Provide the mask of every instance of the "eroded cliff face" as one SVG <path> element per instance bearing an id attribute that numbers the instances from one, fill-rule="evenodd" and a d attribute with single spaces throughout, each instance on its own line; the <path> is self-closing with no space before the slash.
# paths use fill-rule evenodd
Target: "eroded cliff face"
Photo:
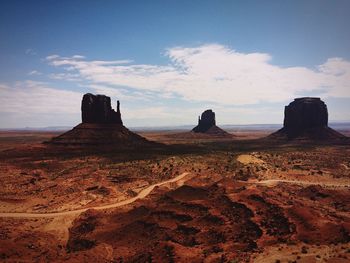
<path id="1" fill-rule="evenodd" d="M 95 95 L 88 93 L 83 96 L 81 107 L 82 115 L 82 123 L 94 123 L 99 124 L 97 123 L 105 124 L 103 123 L 116 124 L 122 124 L 120 109 L 120 104 L 118 100 L 117 105 L 117 111 L 113 110 L 111 106 L 111 101 L 110 97 L 103 95 Z"/>
<path id="2" fill-rule="evenodd" d="M 311 128 L 322 128 L 328 126 L 328 113 L 326 104 L 318 98 L 303 97 L 305 98 L 298 98 L 285 107 L 284 118 L 284 127 L 287 133 L 292 136 L 296 136 Z"/>
<path id="3" fill-rule="evenodd" d="M 284 114 L 284 124 L 283 128 L 269 136 L 271 138 L 280 138 L 295 139 L 299 138 L 315 140 L 319 140 L 336 139 L 344 138 L 346 137 L 332 129 L 328 126 L 328 112 L 326 104 L 319 98 L 309 97 L 304 97 L 302 98 L 297 98 L 287 106 L 285 107 Z"/>
<path id="4" fill-rule="evenodd" d="M 117 105 L 117 112 L 111 106 L 111 101 L 110 97 L 103 95 L 95 95 L 88 93 L 83 96 L 81 107 L 82 115 L 82 122 L 69 131 L 52 139 L 49 143 L 68 145 L 116 145 L 121 148 L 125 146 L 136 146 L 155 145 L 137 134 L 132 132 L 125 127 L 122 122 L 120 110 L 120 104 L 118 100 Z"/>
<path id="5" fill-rule="evenodd" d="M 216 125 L 215 114 L 211 109 L 204 111 L 201 115 L 198 120 L 198 125 L 194 128 L 193 129 L 194 132 L 201 132 L 203 133 L 209 130 L 211 127 Z"/>
<path id="6" fill-rule="evenodd" d="M 211 109 L 207 109 L 209 110 L 204 111 L 198 119 L 198 125 L 192 129 L 192 132 L 200 134 L 203 134 L 211 136 L 228 137 L 233 137 L 233 135 L 228 133 L 217 126 L 216 127 L 215 111 L 214 113 Z"/>

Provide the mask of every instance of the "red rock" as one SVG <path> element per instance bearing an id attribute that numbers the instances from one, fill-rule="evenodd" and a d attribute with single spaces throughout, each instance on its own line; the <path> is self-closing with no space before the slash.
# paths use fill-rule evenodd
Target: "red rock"
<path id="1" fill-rule="evenodd" d="M 338 139 L 346 138 L 345 136 L 332 129 L 328 125 L 328 113 L 326 104 L 319 98 L 304 97 L 302 98 L 297 98 L 287 106 L 285 107 L 284 116 L 284 124 L 283 128 L 269 136 L 271 138 L 280 138 L 293 139 L 302 138 L 315 140 Z"/>
<path id="2" fill-rule="evenodd" d="M 117 104 L 117 113 L 111 106 L 111 98 L 104 95 L 95 95 L 88 93 L 83 96 L 81 108 L 82 114 L 82 123 L 107 123 L 122 124 L 120 109 L 120 104 L 118 100 Z"/>
<path id="3" fill-rule="evenodd" d="M 82 122 L 69 131 L 52 139 L 49 143 L 55 144 L 72 145 L 97 145 L 102 144 L 106 145 L 131 146 L 150 144 L 155 144 L 148 141 L 144 138 L 132 132 L 123 125 L 121 117 L 119 100 L 117 103 L 117 111 L 114 111 L 111 107 L 111 98 L 104 95 L 95 95 L 88 93 L 83 96 L 81 108 L 82 112 Z"/>
<path id="4" fill-rule="evenodd" d="M 193 132 L 198 133 L 204 133 L 214 135 L 227 136 L 231 136 L 231 135 L 217 126 L 216 127 L 215 113 L 211 109 L 204 111 L 201 116 L 201 117 L 198 118 L 198 125 L 192 129 Z"/>

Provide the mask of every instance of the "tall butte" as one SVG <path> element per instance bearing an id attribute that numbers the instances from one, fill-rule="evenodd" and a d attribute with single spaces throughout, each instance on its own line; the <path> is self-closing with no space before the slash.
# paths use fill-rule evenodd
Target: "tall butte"
<path id="1" fill-rule="evenodd" d="M 216 125 L 215 112 L 214 113 L 211 109 L 207 109 L 209 110 L 204 111 L 198 119 L 198 125 L 192 129 L 192 132 L 198 133 L 202 133 L 211 135 L 226 136 L 233 136 L 220 128 Z"/>
<path id="2" fill-rule="evenodd" d="M 102 123 L 117 124 L 123 124 L 121 118 L 120 107 L 120 103 L 121 102 L 117 101 L 117 113 L 111 106 L 111 102 L 110 97 L 103 95 L 95 95 L 88 93 L 83 96 L 81 108 L 82 114 L 82 123 L 97 123 L 104 124 Z"/>
<path id="3" fill-rule="evenodd" d="M 302 139 L 321 140 L 346 138 L 345 136 L 328 127 L 328 112 L 326 104 L 319 98 L 309 97 L 303 97 L 301 98 L 297 98 L 287 106 L 285 106 L 284 115 L 284 121 L 283 128 L 274 133 L 269 136 L 271 138 Z"/>
<path id="4" fill-rule="evenodd" d="M 142 144 L 149 143 L 146 139 L 130 131 L 123 124 L 120 109 L 120 101 L 117 102 L 117 112 L 111 106 L 111 101 L 110 97 L 103 95 L 95 95 L 88 93 L 83 96 L 81 107 L 82 117 L 82 122 L 71 130 L 59 136 L 52 139 L 49 143 L 58 144 L 105 144 L 116 144 L 121 146 Z"/>

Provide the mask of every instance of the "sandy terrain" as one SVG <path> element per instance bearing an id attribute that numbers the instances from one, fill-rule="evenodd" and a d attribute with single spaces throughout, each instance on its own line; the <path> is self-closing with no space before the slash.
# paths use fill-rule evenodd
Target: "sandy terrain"
<path id="1" fill-rule="evenodd" d="M 231 134 L 232 138 L 225 136 L 215 136 L 207 134 L 194 133 L 187 131 L 172 131 L 167 130 L 163 131 L 142 131 L 138 133 L 146 138 L 150 140 L 159 142 L 167 144 L 181 144 L 198 143 L 215 142 L 232 141 L 232 139 L 239 140 L 244 140 L 261 138 L 266 136 L 274 131 L 264 130 L 255 130 L 251 131 L 247 130 L 245 131 L 239 130 L 241 131 L 233 130 L 227 130 L 227 132 Z"/>
<path id="2" fill-rule="evenodd" d="M 4 213 L 0 213 L 0 217 L 13 218 L 51 218 L 78 215 L 90 209 L 99 210 L 114 208 L 127 205 L 132 203 L 140 199 L 147 197 L 152 191 L 156 187 L 163 186 L 161 185 L 172 183 L 178 183 L 178 181 L 183 180 L 189 173 L 182 173 L 174 178 L 158 183 L 149 186 L 142 190 L 134 197 L 121 201 L 109 204 L 102 205 L 98 206 L 94 206 L 87 208 L 78 209 L 59 212 L 32 213 L 22 212 Z"/>
<path id="3" fill-rule="evenodd" d="M 267 262 L 348 262 L 350 258 L 350 150 L 349 144 L 311 144 L 273 143 L 263 140 L 247 140 L 234 138 L 214 139 L 167 136 L 163 133 L 152 133 L 149 137 L 167 143 L 168 147 L 130 152 L 113 149 L 105 149 L 70 147 L 53 147 L 37 143 L 40 137 L 43 141 L 50 137 L 52 133 L 22 134 L 3 134 L 0 156 L 0 259 L 6 262 L 22 261 L 63 262 Z M 253 133 L 247 139 L 258 135 Z"/>
<path id="4" fill-rule="evenodd" d="M 237 157 L 237 161 L 239 161 L 241 163 L 246 165 L 247 164 L 259 164 L 264 163 L 264 161 L 258 158 L 253 155 L 249 154 L 242 154 Z"/>

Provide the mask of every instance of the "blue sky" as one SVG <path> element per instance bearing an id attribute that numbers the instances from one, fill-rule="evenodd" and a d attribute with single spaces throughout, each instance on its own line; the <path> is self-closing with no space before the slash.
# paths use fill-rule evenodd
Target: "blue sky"
<path id="1" fill-rule="evenodd" d="M 210 107 L 216 112 L 218 124 L 283 123 L 283 106 L 298 96 L 320 96 L 327 104 L 331 121 L 350 121 L 350 30 L 349 1 L 248 1 L 53 1 L 4 1 L 0 5 L 0 128 L 17 127 L 72 126 L 80 121 L 80 103 L 82 95 L 87 92 L 102 93 L 111 96 L 115 104 L 117 99 L 121 100 L 122 117 L 127 126 L 150 126 L 195 124 L 198 114 Z"/>

